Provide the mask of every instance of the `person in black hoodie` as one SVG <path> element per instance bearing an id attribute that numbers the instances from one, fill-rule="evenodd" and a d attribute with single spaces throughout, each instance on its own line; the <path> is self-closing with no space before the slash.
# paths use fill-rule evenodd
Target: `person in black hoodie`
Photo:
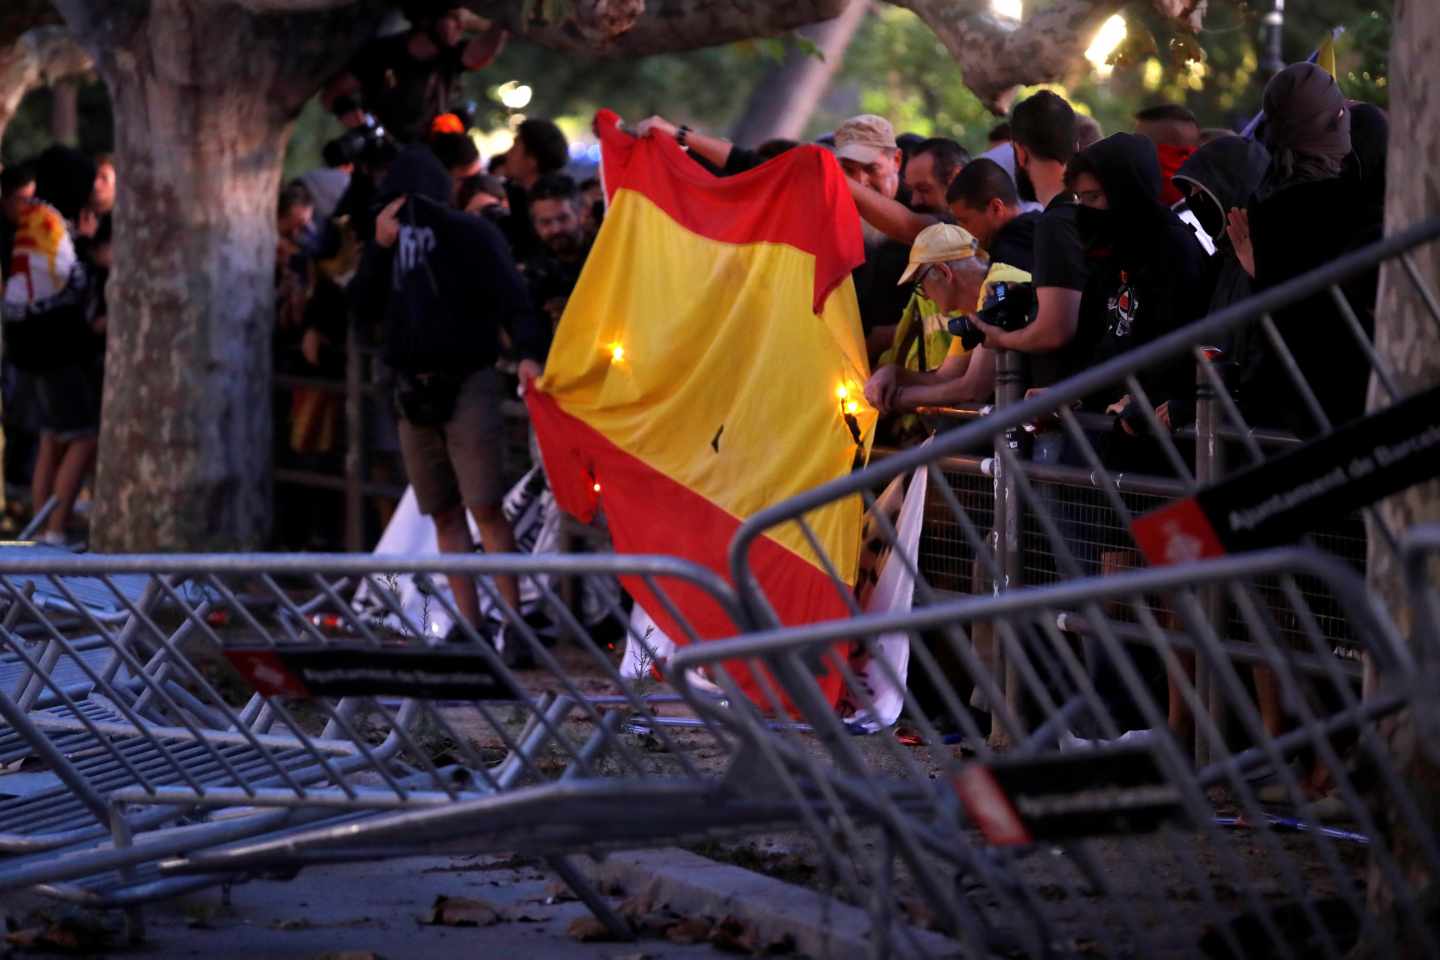
<path id="1" fill-rule="evenodd" d="M 451 209 L 451 178 L 427 147 L 407 147 L 395 160 L 380 188 L 381 211 L 350 293 L 359 320 L 378 319 L 383 332 L 383 357 L 398 379 L 396 392 L 402 456 L 421 511 L 434 519 L 440 551 L 462 553 L 473 550 L 465 514 L 467 506 L 477 522 L 486 551 L 495 553 L 514 551 L 513 533 L 502 512 L 500 389 L 494 365 L 500 353 L 499 330 L 504 327 L 519 358 L 522 385 L 537 377 L 549 343 L 500 232 L 491 222 Z M 478 597 L 468 577 L 451 577 L 458 610 L 474 626 L 480 626 Z M 519 610 L 518 588 L 514 576 L 496 576 L 496 589 L 512 609 Z M 503 626 L 493 642 L 509 657 Z"/>
<path id="2" fill-rule="evenodd" d="M 1187 206 L 1216 245 L 1216 251 L 1209 261 L 1209 314 L 1248 298 L 1253 292 L 1253 282 L 1226 233 L 1227 211 L 1245 205 L 1262 183 L 1270 164 L 1269 152 L 1258 141 L 1227 135 L 1200 146 L 1173 176 L 1174 185 L 1185 194 Z M 1253 369 L 1268 348 L 1263 333 L 1256 324 L 1246 324 L 1232 331 L 1229 341 L 1221 345 L 1230 385 L 1252 378 Z M 1193 422 L 1193 405 L 1171 404 L 1171 423 L 1178 426 Z"/>
<path id="3" fill-rule="evenodd" d="M 1202 316 L 1208 295 L 1204 283 L 1204 253 L 1193 231 L 1160 201 L 1161 173 L 1154 143 L 1138 135 L 1119 133 L 1100 141 L 1074 157 L 1067 169 L 1066 186 L 1078 196 L 1077 225 L 1092 269 L 1082 305 L 1081 335 L 1091 339 L 1090 363 L 1097 364 L 1163 336 Z M 1184 357 L 1160 367 L 1140 371 L 1139 379 L 1151 402 L 1157 406 L 1189 392 L 1195 379 Z M 1127 435 L 1135 432 L 1123 386 L 1118 386 L 1089 399 L 1090 404 L 1118 414 Z"/>
<path id="4" fill-rule="evenodd" d="M 1230 211 L 1229 233 L 1242 262 L 1251 269 L 1256 293 L 1298 277 L 1380 237 L 1382 222 L 1379 206 L 1367 200 L 1367 191 L 1360 179 L 1341 176 L 1352 149 L 1350 109 L 1330 74 L 1314 64 L 1295 64 L 1278 73 L 1267 85 L 1263 100 L 1267 120 L 1261 134 L 1273 158 L 1265 179 L 1248 208 Z M 1363 360 L 1357 361 L 1354 335 L 1328 290 L 1273 313 L 1275 325 L 1332 428 L 1362 415 L 1371 370 Z M 1276 426 L 1307 437 L 1326 432 L 1274 350 L 1268 350 L 1237 387 L 1240 409 L 1251 426 Z M 1368 338 L 1372 333 L 1378 271 L 1371 269 L 1340 286 Z"/>

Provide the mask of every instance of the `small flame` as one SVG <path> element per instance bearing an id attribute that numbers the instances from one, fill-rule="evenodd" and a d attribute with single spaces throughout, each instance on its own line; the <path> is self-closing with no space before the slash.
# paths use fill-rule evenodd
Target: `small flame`
<path id="1" fill-rule="evenodd" d="M 860 409 L 860 406 L 858 402 L 852 400 L 845 403 L 844 409 L 846 414 L 854 415 L 858 413 Z"/>
<path id="2" fill-rule="evenodd" d="M 618 342 L 614 342 L 609 345 L 609 349 L 612 361 L 617 363 L 623 361 L 625 353 L 623 346 Z"/>
<path id="3" fill-rule="evenodd" d="M 836 387 L 836 396 L 839 400 L 843 401 L 847 399 L 849 392 L 848 385 L 842 384 Z"/>
<path id="4" fill-rule="evenodd" d="M 599 494 L 601 491 L 601 484 L 597 482 L 593 484 L 592 489 L 594 493 Z"/>

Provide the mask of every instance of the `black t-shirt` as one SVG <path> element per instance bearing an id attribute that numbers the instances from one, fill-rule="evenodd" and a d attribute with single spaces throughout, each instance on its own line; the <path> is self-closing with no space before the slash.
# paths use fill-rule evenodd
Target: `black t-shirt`
<path id="1" fill-rule="evenodd" d="M 1188 226 L 1169 214 L 1140 244 L 1132 236 L 1128 244 L 1092 262 L 1092 277 L 1082 308 L 1081 324 L 1090 334 L 1094 346 L 1088 362 L 1096 365 L 1176 330 L 1203 315 L 1209 303 L 1205 286 L 1205 255 Z M 1139 379 L 1151 403 L 1157 406 L 1175 397 L 1193 394 L 1194 363 L 1186 354 L 1158 366 L 1139 371 Z M 1099 410 L 1129 392 L 1125 384 L 1117 384 L 1088 399 Z"/>
<path id="2" fill-rule="evenodd" d="M 1062 192 L 1052 200 L 1034 222 L 1034 257 L 1032 277 L 1035 288 L 1049 287 L 1080 291 L 1086 290 L 1089 268 L 1076 223 L 1076 208 L 1072 195 Z M 1095 338 L 1085 326 L 1086 306 L 1082 301 L 1079 329 L 1070 343 L 1054 352 L 1028 354 L 1028 386 L 1047 387 L 1077 371 L 1091 352 Z"/>
<path id="3" fill-rule="evenodd" d="M 867 336 L 873 329 L 898 323 L 912 292 L 911 284 L 900 285 L 898 281 L 908 264 L 910 247 L 889 239 L 885 239 L 866 246 L 866 262 L 854 270 L 853 275 L 863 330 Z"/>
<path id="4" fill-rule="evenodd" d="M 424 139 L 428 135 L 430 124 L 437 115 L 448 111 L 456 79 L 464 70 L 462 46 L 441 50 L 437 56 L 427 60 L 418 60 L 409 52 L 409 33 L 373 39 L 350 63 L 348 70 L 360 82 L 364 107 L 373 114 L 390 135 L 402 142 L 413 142 Z"/>
<path id="5" fill-rule="evenodd" d="M 577 259 L 570 261 L 562 260 L 548 253 L 538 255 L 521 266 L 528 286 L 532 303 L 538 311 L 552 321 L 558 321 L 559 317 L 556 312 L 571 295 L 577 283 L 590 249 L 588 244 Z"/>
<path id="6" fill-rule="evenodd" d="M 1035 240 L 1037 224 L 1041 215 L 1037 213 L 1024 213 L 1012 219 L 997 232 L 988 252 L 991 263 L 1002 263 L 1033 274 L 1035 267 Z"/>

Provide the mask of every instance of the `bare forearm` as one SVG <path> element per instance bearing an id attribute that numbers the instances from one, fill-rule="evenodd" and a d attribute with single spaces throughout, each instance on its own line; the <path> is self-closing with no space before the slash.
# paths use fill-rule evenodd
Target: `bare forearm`
<path id="1" fill-rule="evenodd" d="M 717 167 L 724 167 L 729 158 L 733 145 L 730 141 L 688 130 L 685 140 L 685 144 L 692 153 L 704 159 Z"/>
<path id="2" fill-rule="evenodd" d="M 911 244 L 920 232 L 937 221 L 934 217 L 914 212 L 900 203 L 854 181 L 847 181 L 858 211 L 863 219 L 892 239 L 900 243 Z"/>

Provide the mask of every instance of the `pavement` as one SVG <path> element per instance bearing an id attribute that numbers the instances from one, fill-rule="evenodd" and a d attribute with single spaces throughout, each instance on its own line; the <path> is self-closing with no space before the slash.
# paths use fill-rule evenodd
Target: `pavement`
<path id="1" fill-rule="evenodd" d="M 824 958 L 868 956 L 868 918 L 863 911 L 821 897 L 817 892 L 675 848 L 612 854 L 601 861 L 575 857 L 576 866 L 639 931 L 635 940 L 616 942 L 543 864 L 519 858 L 488 855 L 413 858 L 308 868 L 290 881 L 257 880 L 234 886 L 228 898 L 217 889 L 143 908 L 144 942 L 128 944 L 122 915 L 67 908 L 30 894 L 0 897 L 0 909 L 9 929 L 40 940 L 26 947 L 0 946 L 0 957 L 39 955 L 48 940 L 73 956 L 200 958 L 207 960 L 407 960 L 540 957 L 572 960 L 666 960 L 756 953 Z M 934 933 L 913 930 L 896 955 L 954 956 L 957 944 Z"/>
<path id="2" fill-rule="evenodd" d="M 144 908 L 145 942 L 134 946 L 125 943 L 119 914 L 98 915 L 114 936 L 108 948 L 94 940 L 95 915 L 29 896 L 0 898 L 0 908 L 12 929 L 35 930 L 46 926 L 28 919 L 37 908 L 70 930 L 65 918 L 74 917 L 82 942 L 79 956 L 204 958 L 208 960 L 321 960 L 444 960 L 545 957 L 562 960 L 662 960 L 721 956 L 710 944 L 679 945 L 657 937 L 631 942 L 579 942 L 566 932 L 573 921 L 591 916 L 583 905 L 570 899 L 558 902 L 555 876 L 540 868 L 487 856 L 424 858 L 309 868 L 290 881 L 254 881 L 233 887 L 228 907 L 217 889 Z M 440 907 L 448 921 L 484 924 L 460 926 L 430 923 L 439 897 L 450 898 Z M 32 956 L 32 949 L 15 949 L 14 958 Z"/>

